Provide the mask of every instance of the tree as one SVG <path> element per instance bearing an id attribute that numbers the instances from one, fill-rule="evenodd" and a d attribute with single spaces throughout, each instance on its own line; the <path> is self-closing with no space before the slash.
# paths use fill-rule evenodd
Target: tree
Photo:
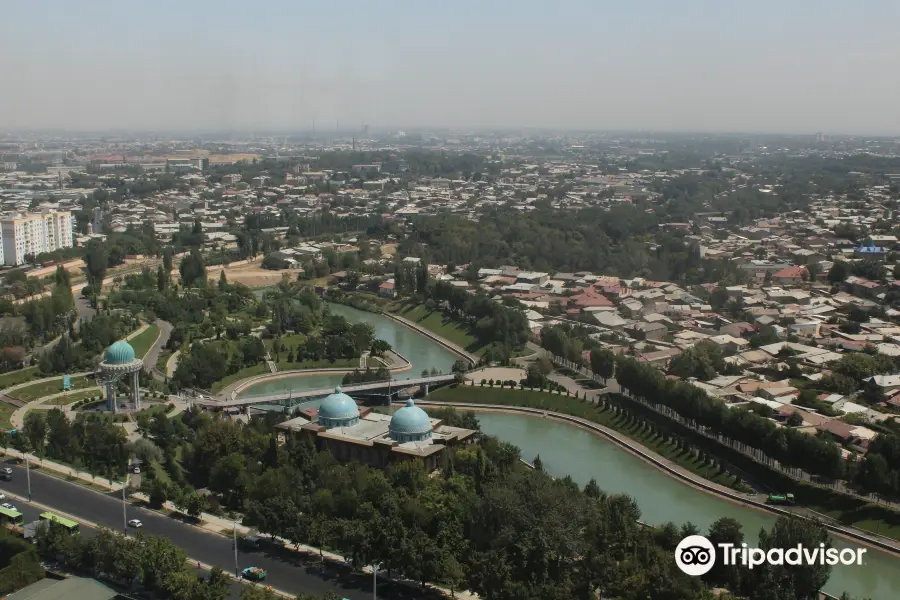
<path id="1" fill-rule="evenodd" d="M 184 287 L 192 287 L 198 282 L 205 285 L 206 279 L 206 268 L 202 256 L 197 248 L 192 248 L 189 254 L 182 259 L 179 268 L 182 283 Z"/>
<path id="2" fill-rule="evenodd" d="M 159 265 L 157 272 L 157 287 L 158 291 L 162 291 L 166 290 L 169 284 L 169 277 L 163 267 Z"/>
<path id="3" fill-rule="evenodd" d="M 171 248 L 166 248 L 163 253 L 163 262 L 162 266 L 168 277 L 170 276 L 173 269 L 173 254 Z"/>
<path id="4" fill-rule="evenodd" d="M 749 572 L 754 591 L 753 596 L 763 598 L 785 598 L 808 599 L 815 598 L 828 580 L 832 567 L 826 564 L 798 565 L 773 565 L 766 564 Z M 779 517 L 771 531 L 760 531 L 759 547 L 765 551 L 774 548 L 793 548 L 799 545 L 805 548 L 819 548 L 821 544 L 826 549 L 833 547 L 826 529 L 818 523 L 797 517 Z"/>
<path id="5" fill-rule="evenodd" d="M 88 245 L 84 260 L 85 260 L 88 280 L 94 292 L 95 298 L 100 291 L 108 266 L 109 256 L 106 247 L 103 243 L 96 241 L 91 241 Z"/>
<path id="6" fill-rule="evenodd" d="M 776 343 L 780 340 L 779 339 L 776 329 L 770 325 L 762 325 L 755 334 L 751 335 L 749 339 L 752 347 L 756 348 Z"/>
<path id="7" fill-rule="evenodd" d="M 207 506 L 206 496 L 192 490 L 183 501 L 186 513 L 191 517 L 195 519 L 199 519 Z"/>
<path id="8" fill-rule="evenodd" d="M 865 310 L 858 306 L 853 305 L 848 312 L 848 319 L 855 322 L 862 323 L 869 321 L 869 313 Z"/>
<path id="9" fill-rule="evenodd" d="M 381 357 L 387 352 L 392 349 L 390 343 L 384 340 L 375 338 L 372 342 L 370 349 L 372 355 Z"/>
<path id="10" fill-rule="evenodd" d="M 22 433 L 27 440 L 32 450 L 39 456 L 43 457 L 45 453 L 45 446 L 48 429 L 47 422 L 43 414 L 39 411 L 32 410 L 26 413 Z"/>
<path id="11" fill-rule="evenodd" d="M 850 269 L 846 262 L 845 262 L 839 260 L 834 262 L 827 275 L 827 280 L 832 283 L 842 283 L 850 274 Z"/>
<path id="12" fill-rule="evenodd" d="M 595 349 L 591 350 L 590 357 L 591 370 L 596 374 L 605 379 L 609 379 L 613 376 L 615 365 L 615 356 L 612 351 L 605 349 Z"/>
<path id="13" fill-rule="evenodd" d="M 791 427 L 797 427 L 803 425 L 803 419 L 801 415 L 797 412 L 793 412 L 787 419 L 787 425 Z"/>
<path id="14" fill-rule="evenodd" d="M 707 537 L 717 549 L 720 544 L 730 544 L 739 548 L 744 541 L 741 523 L 733 518 L 723 517 L 716 520 L 709 528 Z M 735 565 L 727 566 L 718 560 L 713 568 L 704 576 L 704 580 L 710 584 L 727 588 L 731 590 L 739 590 L 741 581 L 746 574 L 746 570 Z"/>
<path id="15" fill-rule="evenodd" d="M 141 559 L 143 566 L 143 583 L 148 589 L 156 591 L 165 591 L 165 584 L 171 575 L 183 570 L 187 557 L 184 551 L 166 538 L 151 536 L 145 539 L 142 546 Z"/>

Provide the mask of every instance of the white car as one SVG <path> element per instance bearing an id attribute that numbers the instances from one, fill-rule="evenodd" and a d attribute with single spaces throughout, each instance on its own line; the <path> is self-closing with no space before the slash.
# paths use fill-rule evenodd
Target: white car
<path id="1" fill-rule="evenodd" d="M 4 504 L 0 504 L 0 507 L 10 510 L 17 511 L 16 507 L 13 505 L 9 503 L 2 503 Z"/>
<path id="2" fill-rule="evenodd" d="M 136 528 L 140 528 L 144 526 L 143 525 L 142 522 L 138 519 L 133 519 L 128 521 L 128 526 Z"/>
<path id="3" fill-rule="evenodd" d="M 0 500 L 6 500 L 6 498 L 5 494 L 1 493 L 0 494 Z"/>

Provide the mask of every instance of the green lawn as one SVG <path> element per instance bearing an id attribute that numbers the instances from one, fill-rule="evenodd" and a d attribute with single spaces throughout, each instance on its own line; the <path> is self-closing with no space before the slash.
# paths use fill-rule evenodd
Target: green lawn
<path id="1" fill-rule="evenodd" d="M 212 384 L 210 392 L 217 393 L 230 384 L 242 379 L 270 372 L 266 363 L 260 363 L 249 367 L 246 367 Z"/>
<path id="2" fill-rule="evenodd" d="M 467 350 L 475 352 L 481 349 L 478 345 L 476 338 L 462 325 L 445 317 L 441 311 L 429 311 L 425 306 L 404 304 L 390 312 L 414 322 L 431 332 Z"/>
<path id="3" fill-rule="evenodd" d="M 148 328 L 136 336 L 130 339 L 129 341 L 135 352 L 135 356 L 138 358 L 142 358 L 146 355 L 150 348 L 159 336 L 159 329 L 156 325 L 150 324 Z"/>
<path id="4" fill-rule="evenodd" d="M 32 366 L 27 368 L 6 373 L 0 374 L 0 389 L 4 389 L 16 385 L 35 379 L 41 378 L 41 375 L 38 370 L 38 366 Z"/>
<path id="5" fill-rule="evenodd" d="M 672 442 L 665 442 L 662 436 L 649 434 L 644 428 L 645 424 L 639 421 L 629 425 L 624 414 L 617 415 L 610 409 L 604 409 L 574 397 L 546 392 L 483 386 L 472 386 L 442 387 L 428 396 L 429 400 L 439 401 L 505 405 L 544 409 L 580 417 L 600 424 L 616 431 L 647 447 L 651 450 L 701 477 L 729 487 L 735 487 L 736 479 L 731 473 L 717 466 L 708 465 L 686 449 L 680 449 Z"/>
<path id="6" fill-rule="evenodd" d="M 63 391 L 62 384 L 63 376 L 59 375 L 51 380 L 38 383 L 23 387 L 10 393 L 9 396 L 18 400 L 29 402 L 36 399 Z M 93 377 L 82 376 L 71 378 L 71 389 L 75 390 L 95 386 L 96 383 Z"/>
<path id="7" fill-rule="evenodd" d="M 166 349 L 162 349 L 159 354 L 156 363 L 156 368 L 165 375 L 166 373 L 166 365 L 169 359 L 172 355 L 173 351 Z"/>
<path id="8" fill-rule="evenodd" d="M 61 406 L 72 404 L 75 402 L 89 398 L 93 396 L 98 397 L 102 392 L 98 389 L 94 390 L 85 390 L 62 396 L 55 398 L 46 403 L 50 405 Z"/>
<path id="9" fill-rule="evenodd" d="M 16 408 L 9 404 L 0 402 L 0 431 L 8 431 L 12 429 L 12 425 L 10 419 Z"/>
<path id="10" fill-rule="evenodd" d="M 306 335 L 294 333 L 279 336 L 279 340 L 281 344 L 282 348 L 287 348 L 280 351 L 283 359 L 287 354 L 289 349 L 296 350 L 297 345 L 306 343 L 307 337 Z M 270 339 L 265 339 L 264 344 L 267 350 L 272 351 L 272 348 L 275 341 L 275 337 Z"/>
<path id="11" fill-rule="evenodd" d="M 282 360 L 277 362 L 277 367 L 279 371 L 296 370 L 329 369 L 335 368 L 350 369 L 355 369 L 359 367 L 360 362 L 360 358 L 340 359 L 334 361 L 324 360 L 315 361 L 311 360 L 290 363 L 284 358 L 285 354 L 282 352 Z"/>

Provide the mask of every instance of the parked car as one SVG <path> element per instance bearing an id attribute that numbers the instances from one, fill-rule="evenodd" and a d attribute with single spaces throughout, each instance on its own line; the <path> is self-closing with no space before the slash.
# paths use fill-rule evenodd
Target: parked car
<path id="1" fill-rule="evenodd" d="M 0 507 L 10 510 L 17 511 L 17 508 L 13 505 L 9 503 L 2 503 L 4 504 L 0 504 Z"/>
<path id="2" fill-rule="evenodd" d="M 241 572 L 241 576 L 245 579 L 252 581 L 261 581 L 267 578 L 267 570 L 257 567 L 247 567 Z"/>

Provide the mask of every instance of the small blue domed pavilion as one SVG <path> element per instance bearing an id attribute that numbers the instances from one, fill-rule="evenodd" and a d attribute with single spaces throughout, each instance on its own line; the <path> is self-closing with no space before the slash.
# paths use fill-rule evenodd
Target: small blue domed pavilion
<path id="1" fill-rule="evenodd" d="M 119 404 L 116 397 L 116 387 L 123 378 L 129 378 L 131 382 L 131 398 L 134 410 L 139 410 L 141 406 L 139 379 L 139 374 L 144 365 L 142 359 L 136 357 L 133 347 L 126 340 L 121 340 L 112 344 L 105 352 L 103 361 L 99 364 L 95 379 L 104 387 L 107 403 L 107 409 L 114 413 L 119 411 Z"/>

